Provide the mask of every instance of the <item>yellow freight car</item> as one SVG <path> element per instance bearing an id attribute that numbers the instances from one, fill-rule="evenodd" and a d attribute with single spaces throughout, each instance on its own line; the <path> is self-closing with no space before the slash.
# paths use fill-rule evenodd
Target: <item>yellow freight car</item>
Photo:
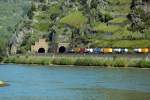
<path id="1" fill-rule="evenodd" d="M 113 49 L 111 48 L 103 48 L 102 52 L 103 50 L 103 53 L 112 53 L 113 51 Z"/>
<path id="2" fill-rule="evenodd" d="M 149 49 L 147 48 L 139 48 L 141 49 L 141 53 L 148 53 L 149 51 Z"/>

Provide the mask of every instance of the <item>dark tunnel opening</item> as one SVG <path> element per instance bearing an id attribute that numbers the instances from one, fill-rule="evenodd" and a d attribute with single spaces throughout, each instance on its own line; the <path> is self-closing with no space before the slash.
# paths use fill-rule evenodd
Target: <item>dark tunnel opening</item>
<path id="1" fill-rule="evenodd" d="M 62 45 L 59 49 L 59 53 L 65 53 L 66 52 L 66 48 L 63 46 Z"/>
<path id="2" fill-rule="evenodd" d="M 38 53 L 45 53 L 45 49 L 43 48 L 39 48 Z"/>

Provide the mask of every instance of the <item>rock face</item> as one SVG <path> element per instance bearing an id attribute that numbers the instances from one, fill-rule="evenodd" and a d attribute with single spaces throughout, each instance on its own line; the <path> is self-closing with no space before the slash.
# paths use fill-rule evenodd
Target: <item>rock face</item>
<path id="1" fill-rule="evenodd" d="M 130 21 L 131 19 L 132 24 L 132 28 L 135 32 L 136 30 L 139 31 L 143 32 L 144 29 L 145 31 L 146 27 L 145 28 L 146 25 L 144 24 L 148 24 L 147 23 L 150 19 L 149 20 L 150 12 L 150 0 L 132 0 L 131 7 L 131 12 L 129 16 Z"/>
<path id="2" fill-rule="evenodd" d="M 150 8 L 149 10 L 150 6 L 150 0 L 132 0 L 131 7 L 131 9 L 136 9 L 140 8 L 144 10 L 146 12 L 150 12 Z"/>
<path id="3" fill-rule="evenodd" d="M 143 3 L 144 7 L 143 7 L 146 12 L 150 12 L 150 0 L 143 0 Z"/>

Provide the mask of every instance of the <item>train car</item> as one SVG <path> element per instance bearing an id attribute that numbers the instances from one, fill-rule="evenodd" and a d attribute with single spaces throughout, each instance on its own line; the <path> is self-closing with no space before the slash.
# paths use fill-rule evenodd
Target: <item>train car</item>
<path id="1" fill-rule="evenodd" d="M 70 49 L 66 52 L 69 53 L 75 53 L 74 49 Z"/>
<path id="2" fill-rule="evenodd" d="M 135 51 L 133 52 L 138 53 L 148 53 L 149 51 L 149 49 L 147 48 L 138 48 L 133 50 Z"/>
<path id="3" fill-rule="evenodd" d="M 122 49 L 120 48 L 116 48 L 112 50 L 114 51 L 112 52 L 117 53 L 121 53 Z"/>
<path id="4" fill-rule="evenodd" d="M 136 53 L 141 53 L 141 49 L 140 48 L 136 48 L 132 50 Z"/>
<path id="5" fill-rule="evenodd" d="M 80 48 L 80 53 L 86 53 L 86 48 Z"/>
<path id="6" fill-rule="evenodd" d="M 80 48 L 74 48 L 75 53 L 80 53 Z"/>
<path id="7" fill-rule="evenodd" d="M 120 53 L 118 54 L 123 53 L 128 53 L 129 50 L 126 48 L 117 48 L 113 49 L 114 54 L 115 53 Z"/>
<path id="8" fill-rule="evenodd" d="M 94 54 L 100 54 L 101 53 L 101 49 L 99 48 L 95 48 L 94 50 Z"/>
<path id="9" fill-rule="evenodd" d="M 141 48 L 141 53 L 148 53 L 149 51 L 149 49 L 147 48 Z"/>
<path id="10" fill-rule="evenodd" d="M 93 48 L 89 48 L 85 50 L 89 53 L 94 53 L 94 49 Z"/>
<path id="11" fill-rule="evenodd" d="M 130 51 L 128 50 L 130 49 L 125 48 L 121 49 L 121 52 L 124 53 L 128 53 Z"/>
<path id="12" fill-rule="evenodd" d="M 113 53 L 113 49 L 111 48 L 103 48 L 103 53 Z"/>

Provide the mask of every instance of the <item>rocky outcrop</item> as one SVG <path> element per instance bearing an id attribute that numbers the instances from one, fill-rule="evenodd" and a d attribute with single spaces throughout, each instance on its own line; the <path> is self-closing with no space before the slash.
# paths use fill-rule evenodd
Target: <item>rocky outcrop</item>
<path id="1" fill-rule="evenodd" d="M 133 31 L 137 31 L 144 32 L 144 30 L 147 30 L 147 25 L 150 19 L 149 20 L 150 14 L 150 0 L 132 0 L 131 7 L 131 12 L 128 17 L 131 21 L 132 23 L 132 29 Z"/>

